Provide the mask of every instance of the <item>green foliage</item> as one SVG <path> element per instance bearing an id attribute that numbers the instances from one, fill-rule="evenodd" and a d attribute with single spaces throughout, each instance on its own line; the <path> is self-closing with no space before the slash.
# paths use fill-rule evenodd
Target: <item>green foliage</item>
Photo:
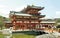
<path id="1" fill-rule="evenodd" d="M 56 22 L 60 22 L 60 18 L 56 20 Z"/>
<path id="2" fill-rule="evenodd" d="M 1 16 L 0 17 L 0 28 L 1 30 L 4 26 L 4 22 L 5 20 L 9 20 L 11 19 Z"/>
<path id="3" fill-rule="evenodd" d="M 0 16 L 0 26 L 1 30 L 4 24 L 3 18 L 4 17 Z"/>
<path id="4" fill-rule="evenodd" d="M 60 25 L 58 25 L 57 28 L 60 28 Z"/>
<path id="5" fill-rule="evenodd" d="M 55 24 L 57 27 L 59 22 L 60 24 L 60 18 L 58 18 L 54 21 L 56 22 Z"/>

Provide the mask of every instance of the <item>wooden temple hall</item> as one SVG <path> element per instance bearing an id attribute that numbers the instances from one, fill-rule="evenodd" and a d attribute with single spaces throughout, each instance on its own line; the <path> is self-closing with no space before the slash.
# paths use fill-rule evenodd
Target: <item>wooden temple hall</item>
<path id="1" fill-rule="evenodd" d="M 45 8 L 43 7 L 40 6 L 40 7 L 32 5 L 33 6 L 28 5 L 27 7 L 22 10 L 18 12 L 14 11 L 10 11 L 10 15 L 9 16 L 11 20 L 13 26 L 12 26 L 14 30 L 20 30 L 18 29 L 23 30 L 28 30 L 37 29 L 35 30 L 41 29 L 41 27 L 40 22 L 43 20 L 39 19 L 45 17 L 45 15 L 41 15 L 41 12 L 39 12 Z"/>

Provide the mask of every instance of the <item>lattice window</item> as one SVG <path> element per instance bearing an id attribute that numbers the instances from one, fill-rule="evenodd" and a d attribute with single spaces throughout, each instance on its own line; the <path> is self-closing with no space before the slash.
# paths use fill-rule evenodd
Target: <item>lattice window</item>
<path id="1" fill-rule="evenodd" d="M 15 22 L 18 23 L 20 23 L 20 21 Z"/>
<path id="2" fill-rule="evenodd" d="M 19 22 L 22 23 L 22 21 Z"/>
<path id="3" fill-rule="evenodd" d="M 31 21 L 31 23 L 36 23 L 33 21 Z"/>

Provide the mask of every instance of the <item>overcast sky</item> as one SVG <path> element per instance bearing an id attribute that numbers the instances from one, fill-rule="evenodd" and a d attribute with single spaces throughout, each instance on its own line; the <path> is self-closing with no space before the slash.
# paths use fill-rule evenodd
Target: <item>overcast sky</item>
<path id="1" fill-rule="evenodd" d="M 20 11 L 21 10 L 28 5 L 34 5 L 38 6 L 45 7 L 44 10 L 41 11 L 42 14 L 47 16 L 44 18 L 60 18 L 60 0 L 0 0 L 0 15 L 7 17 L 9 16 L 10 11 Z"/>

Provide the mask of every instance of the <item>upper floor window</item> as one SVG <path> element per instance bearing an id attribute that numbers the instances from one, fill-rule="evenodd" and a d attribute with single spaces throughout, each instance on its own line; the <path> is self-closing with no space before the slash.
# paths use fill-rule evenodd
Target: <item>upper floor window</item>
<path id="1" fill-rule="evenodd" d="M 31 21 L 31 23 L 36 23 L 33 21 Z"/>
<path id="2" fill-rule="evenodd" d="M 18 23 L 20 23 L 20 21 L 15 22 Z"/>
<path id="3" fill-rule="evenodd" d="M 19 22 L 22 23 L 22 21 Z"/>

